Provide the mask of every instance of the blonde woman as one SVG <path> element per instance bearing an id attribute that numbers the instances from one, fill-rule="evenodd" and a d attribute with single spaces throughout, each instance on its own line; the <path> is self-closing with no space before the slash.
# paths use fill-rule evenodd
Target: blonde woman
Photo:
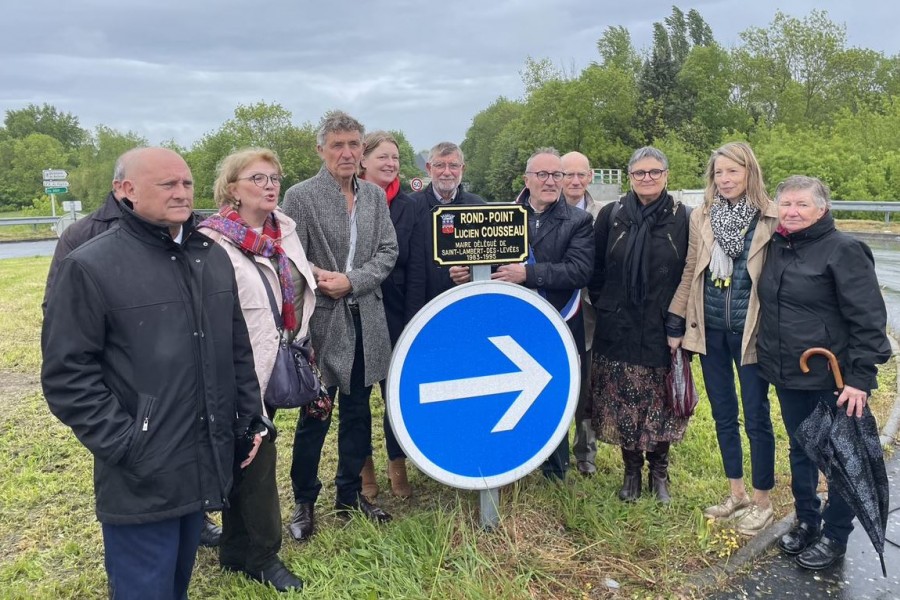
<path id="1" fill-rule="evenodd" d="M 250 148 L 231 154 L 220 163 L 214 187 L 214 196 L 220 211 L 200 224 L 200 230 L 224 248 L 233 265 L 242 310 L 250 337 L 261 394 L 263 399 L 273 369 L 280 336 L 263 278 L 276 299 L 284 329 L 292 337 L 307 335 L 309 321 L 315 306 L 315 279 L 295 229 L 295 222 L 278 209 L 282 178 L 282 167 L 275 153 L 268 149 Z M 278 556 L 282 541 L 280 508 L 275 476 L 276 444 L 264 440 L 253 463 L 242 472 L 242 476 L 230 499 L 230 506 L 223 511 L 223 531 L 220 546 L 220 563 L 223 569 L 244 573 L 255 580 L 273 585 L 279 592 L 302 588 L 302 581 L 287 569 Z M 271 417 L 274 411 L 263 403 L 263 411 Z"/>
<path id="2" fill-rule="evenodd" d="M 754 535 L 773 521 L 775 515 L 768 494 L 774 486 L 774 459 L 775 443 L 770 415 L 768 384 L 761 376 L 757 364 L 756 343 L 760 308 L 757 288 L 769 241 L 778 223 L 777 209 L 766 193 L 760 166 L 751 148 L 743 142 L 732 142 L 714 151 L 707 164 L 704 206 L 692 213 L 687 261 L 680 284 L 670 305 L 667 331 L 672 352 L 679 347 L 699 354 L 705 386 L 716 425 L 717 440 L 731 491 L 722 503 L 704 509 L 705 516 L 718 519 L 734 519 L 738 530 L 745 535 Z M 735 366 L 740 382 L 745 428 L 750 443 L 753 495 L 749 496 L 744 485 L 743 460 L 739 426 L 739 409 L 734 376 Z"/>

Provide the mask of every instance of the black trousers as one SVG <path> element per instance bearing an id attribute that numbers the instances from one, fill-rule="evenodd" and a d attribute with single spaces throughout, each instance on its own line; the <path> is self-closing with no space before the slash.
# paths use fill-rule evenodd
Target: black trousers
<path id="1" fill-rule="evenodd" d="M 381 394 L 385 405 L 383 421 L 384 438 L 387 455 L 389 460 L 394 460 L 398 458 L 407 458 L 398 442 L 392 428 L 389 420 L 386 390 L 386 380 L 380 381 Z M 370 447 L 370 455 L 372 452 Z"/>
<path id="2" fill-rule="evenodd" d="M 816 407 L 821 400 L 835 410 L 837 397 L 833 390 L 800 390 L 775 387 L 780 402 L 783 421 L 789 437 L 790 446 L 789 455 L 791 471 L 791 486 L 797 519 L 816 527 L 824 520 L 823 532 L 827 537 L 845 545 L 853 528 L 852 522 L 855 516 L 852 509 L 838 493 L 829 492 L 828 501 L 824 510 L 820 513 L 820 501 L 816 494 L 819 475 L 818 469 L 802 448 L 795 440 L 794 433 L 803 421 Z M 846 410 L 846 406 L 839 410 Z"/>
<path id="3" fill-rule="evenodd" d="M 232 566 L 251 571 L 259 571 L 276 557 L 281 547 L 282 540 L 280 507 L 276 479 L 276 469 L 277 455 L 276 444 L 264 437 L 253 463 L 243 470 L 230 498 L 230 507 L 223 510 L 222 517 L 223 526 L 219 549 L 220 564 Z"/>
<path id="4" fill-rule="evenodd" d="M 366 386 L 364 382 L 365 367 L 360 316 L 353 312 L 356 342 L 349 390 L 339 390 L 335 387 L 329 389 L 329 393 L 335 398 L 339 421 L 338 440 L 338 465 L 335 479 L 336 489 L 336 502 L 344 504 L 356 504 L 361 490 L 361 468 L 371 450 L 371 413 L 369 401 L 372 386 Z M 292 487 L 296 503 L 311 503 L 316 501 L 322 487 L 318 474 L 322 448 L 331 423 L 332 415 L 326 421 L 304 417 L 302 412 L 295 434 L 291 472 Z"/>

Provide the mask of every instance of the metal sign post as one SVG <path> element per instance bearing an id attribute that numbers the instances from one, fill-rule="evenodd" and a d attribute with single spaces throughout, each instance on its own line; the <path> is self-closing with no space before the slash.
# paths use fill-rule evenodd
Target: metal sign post
<path id="1" fill-rule="evenodd" d="M 424 474 L 453 487 L 480 491 L 481 524 L 490 530 L 499 524 L 498 489 L 523 477 L 541 465 L 559 445 L 573 417 L 580 387 L 580 371 L 575 341 L 559 312 L 543 298 L 518 284 L 482 280 L 489 277 L 490 267 L 472 268 L 477 281 L 451 288 L 427 304 L 409 323 L 395 346 L 387 379 L 388 415 L 396 437 L 407 456 Z"/>

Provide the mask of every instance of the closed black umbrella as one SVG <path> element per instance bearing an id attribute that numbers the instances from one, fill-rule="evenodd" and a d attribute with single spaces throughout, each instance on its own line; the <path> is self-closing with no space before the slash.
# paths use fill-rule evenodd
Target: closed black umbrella
<path id="1" fill-rule="evenodd" d="M 853 510 L 879 555 L 883 574 L 886 578 L 886 570 L 883 557 L 889 502 L 889 484 L 876 421 L 868 406 L 864 407 L 862 417 L 847 416 L 845 409 L 833 411 L 827 404 L 821 402 L 796 430 L 795 437 L 810 458 L 828 478 L 830 493 L 839 493 Z M 813 354 L 822 354 L 828 357 L 837 387 L 844 388 L 837 359 L 831 352 L 823 348 L 812 348 L 803 353 L 800 362 L 801 370 L 808 373 L 807 358 Z"/>

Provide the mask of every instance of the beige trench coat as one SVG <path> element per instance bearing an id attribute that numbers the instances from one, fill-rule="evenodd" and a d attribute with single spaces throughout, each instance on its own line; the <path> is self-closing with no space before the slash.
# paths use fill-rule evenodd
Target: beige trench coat
<path id="1" fill-rule="evenodd" d="M 709 216 L 710 205 L 705 205 L 691 213 L 689 245 L 686 262 L 681 282 L 669 306 L 669 311 L 686 319 L 686 332 L 682 341 L 682 347 L 687 350 L 702 354 L 706 353 L 704 311 L 704 275 L 710 263 L 714 237 Z M 741 352 L 741 365 L 757 363 L 756 342 L 759 312 L 758 282 L 766 256 L 768 244 L 778 223 L 778 210 L 772 201 L 761 215 L 752 239 L 747 263 L 747 267 L 752 283 L 751 294 L 743 334 Z"/>

